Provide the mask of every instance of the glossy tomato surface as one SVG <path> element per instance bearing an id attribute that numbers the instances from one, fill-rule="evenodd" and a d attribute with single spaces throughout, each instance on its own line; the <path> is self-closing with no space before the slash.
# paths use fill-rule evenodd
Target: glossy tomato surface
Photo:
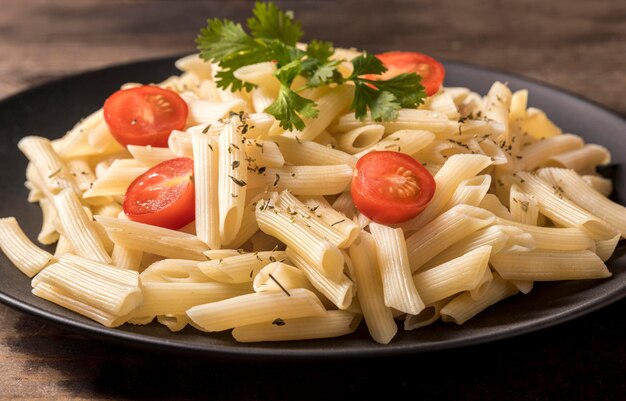
<path id="1" fill-rule="evenodd" d="M 128 187 L 125 196 L 123 206 L 124 213 L 132 220 L 143 223 L 171 229 L 181 228 L 195 219 L 195 196 L 193 176 L 194 169 L 193 160 L 189 158 L 176 158 L 159 163 L 135 179 Z"/>
<path id="2" fill-rule="evenodd" d="M 184 100 L 176 93 L 170 90 L 150 85 L 145 85 L 133 88 L 120 90 L 114 93 L 106 100 L 103 108 L 105 120 L 113 137 L 122 145 L 139 145 L 143 146 L 150 145 L 156 147 L 167 147 L 167 141 L 172 130 L 182 130 L 185 126 L 188 114 L 188 107 Z"/>
<path id="3" fill-rule="evenodd" d="M 380 76 L 380 79 L 388 79 L 403 73 L 409 73 L 414 72 L 422 77 L 421 84 L 425 87 L 427 95 L 431 96 L 439 91 L 443 83 L 445 75 L 445 69 L 443 65 L 435 59 L 427 55 L 418 52 L 398 51 L 393 51 L 375 55 L 381 60 L 388 70 Z"/>
<path id="4" fill-rule="evenodd" d="M 410 156 L 399 152 L 389 151 L 373 151 L 360 158 L 356 165 L 355 175 L 351 185 L 351 193 L 355 205 L 360 212 L 377 223 L 386 224 L 396 224 L 407 220 L 419 214 L 427 205 L 434 195 L 436 185 L 433 176 L 416 160 Z"/>

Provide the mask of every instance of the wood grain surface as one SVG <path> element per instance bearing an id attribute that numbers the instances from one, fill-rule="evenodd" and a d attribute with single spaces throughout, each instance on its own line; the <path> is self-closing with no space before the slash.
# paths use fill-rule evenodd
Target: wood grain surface
<path id="1" fill-rule="evenodd" d="M 291 400 L 370 399 L 385 389 L 385 400 L 404 393 L 421 400 L 625 400 L 624 372 L 626 358 L 624 316 L 626 301 L 620 301 L 606 308 L 556 327 L 491 344 L 390 360 L 309 366 L 299 374 L 298 366 L 270 363 L 253 366 L 137 350 L 80 336 L 0 305 L 0 399 L 144 399 Z M 283 7 L 294 10 L 309 38 L 332 40 L 337 46 L 351 46 L 376 51 L 391 49 L 415 49 L 437 57 L 505 70 L 556 86 L 588 98 L 625 117 L 626 63 L 626 2 L 620 0 L 582 1 L 557 0 L 411 1 L 349 1 L 314 0 L 277 2 Z M 37 84 L 78 72 L 125 62 L 194 51 L 194 38 L 208 17 L 224 17 L 244 21 L 251 8 L 251 1 L 137 0 L 0 0 L 0 99 Z"/>

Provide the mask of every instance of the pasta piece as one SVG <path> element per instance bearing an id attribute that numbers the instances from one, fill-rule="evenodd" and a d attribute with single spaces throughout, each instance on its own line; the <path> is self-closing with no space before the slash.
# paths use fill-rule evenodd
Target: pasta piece
<path id="1" fill-rule="evenodd" d="M 53 260 L 53 256 L 49 253 L 38 247 L 30 240 L 22 230 L 17 221 L 14 217 L 9 217 L 5 218 L 0 218 L 0 247 L 4 253 L 19 270 L 29 277 L 33 277 L 49 263 Z"/>
<path id="2" fill-rule="evenodd" d="M 594 250 L 594 242 L 584 230 L 580 228 L 570 227 L 566 228 L 554 227 L 545 227 L 528 225 L 510 220 L 498 218 L 497 224 L 507 225 L 512 227 L 516 227 L 531 235 L 537 249 L 563 251 L 586 250 Z"/>
<path id="3" fill-rule="evenodd" d="M 221 243 L 229 243 L 234 238 L 241 227 L 246 194 L 247 169 L 244 164 L 246 156 L 242 146 L 243 138 L 240 126 L 242 125 L 241 120 L 236 116 L 231 116 L 231 123 L 225 126 L 219 138 L 218 165 L 219 175 L 218 179 L 219 213 L 219 230 Z"/>
<path id="4" fill-rule="evenodd" d="M 325 130 L 316 137 L 314 141 L 317 143 L 332 149 L 336 149 L 337 147 L 337 140 L 334 135 L 329 132 Z M 293 137 L 294 139 L 299 140 L 302 142 L 297 136 L 298 135 L 292 135 L 288 137 Z M 283 135 L 286 136 L 288 135 Z"/>
<path id="5" fill-rule="evenodd" d="M 112 260 L 112 264 L 119 267 L 131 270 L 139 271 L 141 267 L 141 263 L 143 255 L 143 251 L 140 250 L 127 248 L 119 245 L 114 245 L 113 250 L 111 256 Z"/>
<path id="6" fill-rule="evenodd" d="M 443 307 L 449 300 L 449 298 L 447 298 L 430 305 L 426 305 L 425 309 L 421 311 L 418 315 L 414 315 L 408 314 L 404 317 L 404 321 L 403 325 L 405 330 L 409 331 L 429 325 L 437 321 L 441 317 L 440 312 Z"/>
<path id="7" fill-rule="evenodd" d="M 58 212 L 60 229 L 72 246 L 72 247 L 80 256 L 97 262 L 110 263 L 111 259 L 105 248 L 105 245 L 99 235 L 98 230 L 91 217 L 87 215 L 76 195 L 69 188 L 54 196 L 55 205 Z"/>
<path id="8" fill-rule="evenodd" d="M 477 206 L 481 203 L 491 186 L 492 180 L 491 175 L 485 174 L 469 178 L 461 182 L 454 192 L 448 203 L 444 206 L 443 210 L 448 210 L 457 205 L 463 204 L 473 206 Z"/>
<path id="9" fill-rule="evenodd" d="M 66 238 L 66 237 L 61 235 L 58 240 L 56 244 L 54 255 L 55 258 L 57 259 L 61 256 L 67 253 L 75 253 L 72 248 L 71 244 L 69 242 Z"/>
<path id="10" fill-rule="evenodd" d="M 512 184 L 510 191 L 510 210 L 513 220 L 529 225 L 538 225 L 539 210 L 538 203 L 535 197 L 521 190 L 517 184 Z"/>
<path id="11" fill-rule="evenodd" d="M 105 196 L 109 196 L 124 195 L 129 185 L 140 175 L 146 172 L 149 168 L 132 159 L 116 159 L 106 171 L 96 179 L 90 189 L 83 193 L 83 199 Z"/>
<path id="12" fill-rule="evenodd" d="M 147 146 L 131 145 L 127 145 L 127 148 L 133 158 L 141 164 L 147 167 L 151 167 L 164 161 L 175 158 L 177 156 L 169 148 L 153 147 L 149 145 Z"/>
<path id="13" fill-rule="evenodd" d="M 385 305 L 383 285 L 377 260 L 376 245 L 374 240 L 371 235 L 362 231 L 358 241 L 352 244 L 349 250 L 354 269 L 354 276 L 358 291 L 360 303 L 364 317 L 369 333 L 376 342 L 383 344 L 388 344 L 397 333 L 398 328 L 393 316 L 391 308 Z"/>
<path id="14" fill-rule="evenodd" d="M 318 114 L 316 118 L 303 118 L 305 128 L 299 132 L 292 132 L 292 136 L 296 136 L 301 140 L 313 140 L 319 136 L 335 119 L 335 118 L 348 109 L 354 96 L 354 87 L 349 85 L 340 85 L 330 89 L 316 100 L 316 107 L 318 110 Z"/>
<path id="15" fill-rule="evenodd" d="M 423 107 L 434 112 L 440 113 L 445 115 L 451 120 L 456 120 L 460 117 L 458 109 L 451 94 L 444 91 L 442 91 L 427 98 L 426 103 Z"/>
<path id="16" fill-rule="evenodd" d="M 364 125 L 373 124 L 382 124 L 385 128 L 385 133 L 391 133 L 400 130 L 408 129 L 417 130 L 424 130 L 434 133 L 439 138 L 444 138 L 458 131 L 458 123 L 450 121 L 446 115 L 427 110 L 400 109 L 396 119 L 390 121 L 374 122 L 368 114 L 363 120 L 357 119 L 353 113 L 345 114 L 339 117 L 336 123 L 330 128 L 331 132 L 346 132 Z"/>
<path id="17" fill-rule="evenodd" d="M 582 139 L 578 136 L 570 134 L 564 134 L 551 137 L 547 139 L 536 142 L 524 148 L 520 154 L 521 158 L 519 161 L 519 169 L 529 171 L 533 170 L 547 161 L 551 156 L 577 149 L 582 148 L 584 144 Z"/>
<path id="18" fill-rule="evenodd" d="M 461 256 L 482 246 L 488 245 L 492 247 L 492 254 L 499 252 L 507 246 L 511 236 L 523 234 L 522 230 L 516 227 L 503 225 L 492 225 L 476 231 L 453 244 L 427 262 L 422 269 L 427 270 L 434 267 Z"/>
<path id="19" fill-rule="evenodd" d="M 286 319 L 279 318 L 271 322 L 261 323 L 253 325 L 235 327 L 232 332 L 233 337 L 240 342 L 283 341 L 303 340 L 336 337 L 346 335 L 355 331 L 360 321 L 358 315 L 345 311 L 336 310 L 332 311 L 328 311 L 321 316 Z"/>
<path id="20" fill-rule="evenodd" d="M 223 247 L 234 249 L 238 249 L 244 246 L 245 243 L 253 238 L 255 234 L 259 232 L 259 228 L 255 216 L 257 202 L 261 200 L 265 194 L 261 194 L 252 198 L 246 205 L 243 212 L 242 220 L 242 224 L 236 236 L 228 244 L 222 244 Z"/>
<path id="21" fill-rule="evenodd" d="M 305 204 L 309 211 L 332 227 L 332 229 L 341 233 L 344 240 L 337 245 L 341 248 L 346 248 L 355 241 L 359 234 L 360 230 L 359 226 L 352 221 L 342 212 L 340 208 L 337 208 L 336 204 L 330 205 L 323 196 L 315 196 L 311 197 L 300 197 L 300 200 Z M 345 192 L 345 194 L 350 194 L 350 192 Z"/>
<path id="22" fill-rule="evenodd" d="M 581 178 L 590 186 L 603 195 L 607 197 L 613 192 L 613 184 L 611 180 L 600 176 L 592 175 L 582 175 Z"/>
<path id="23" fill-rule="evenodd" d="M 509 115 L 509 123 L 518 122 L 525 118 L 526 114 L 528 99 L 528 89 L 522 89 L 512 93 L 511 100 Z"/>
<path id="24" fill-rule="evenodd" d="M 357 210 L 352 199 L 351 192 L 347 191 L 340 194 L 335 200 L 332 204 L 332 209 L 352 220 L 356 217 Z M 312 208 L 314 208 L 320 203 L 317 201 L 318 197 L 311 197 L 312 201 L 310 200 L 304 201 Z M 339 221 L 334 219 L 331 221 Z"/>
<path id="25" fill-rule="evenodd" d="M 508 208 L 502 204 L 499 198 L 495 195 L 491 193 L 486 193 L 481 202 L 478 206 L 489 211 L 498 217 L 503 219 L 510 220 L 514 220 Z"/>
<path id="26" fill-rule="evenodd" d="M 276 120 L 272 115 L 265 113 L 241 113 L 239 115 L 242 120 L 242 133 L 249 139 L 255 139 L 267 137 Z M 187 133 L 198 131 L 211 136 L 219 135 L 223 129 L 226 122 L 224 119 L 218 119 L 195 126 L 191 127 L 187 130 Z M 173 138 L 168 141 L 169 148 L 177 154 L 185 149 L 183 142 L 176 142 L 182 138 Z M 174 131 L 180 135 L 182 131 Z"/>
<path id="27" fill-rule="evenodd" d="M 539 169 L 539 176 L 546 179 L 554 185 L 561 189 L 561 194 L 567 197 L 576 204 L 614 227 L 621 233 L 622 237 L 626 238 L 626 207 L 612 201 L 593 189 L 575 172 L 569 169 L 551 168 Z"/>
<path id="28" fill-rule="evenodd" d="M 210 137 L 200 133 L 193 133 L 192 138 L 194 158 L 194 181 L 195 203 L 195 218 L 196 230 L 198 238 L 205 243 L 212 249 L 219 249 L 221 244 L 220 233 L 219 199 L 218 190 L 218 179 L 219 181 L 217 147 Z"/>
<path id="29" fill-rule="evenodd" d="M 338 309 L 347 309 L 352 303 L 355 291 L 354 284 L 350 278 L 344 274 L 337 280 L 331 280 L 316 267 L 307 262 L 302 256 L 291 249 L 287 247 L 286 251 L 288 259 L 296 266 L 303 271 L 307 278 L 316 289 L 335 305 Z"/>
<path id="30" fill-rule="evenodd" d="M 468 178 L 475 176 L 491 164 L 491 160 L 487 157 L 482 155 L 476 155 L 465 154 L 451 156 L 434 177 L 436 184 L 435 194 L 426 208 L 417 216 L 402 225 L 405 230 L 413 230 L 426 224 L 442 212 L 457 188 L 462 181 Z"/>
<path id="31" fill-rule="evenodd" d="M 202 253 L 207 250 L 207 246 L 194 235 L 137 222 L 103 216 L 95 216 L 95 220 L 102 225 L 111 239 L 114 243 L 131 249 L 135 249 L 169 258 L 189 259 L 198 260 L 206 260 L 206 256 Z"/>
<path id="32" fill-rule="evenodd" d="M 497 122 L 503 128 L 499 139 L 502 140 L 508 146 L 511 142 L 511 137 L 509 127 L 509 111 L 511 104 L 511 100 L 512 94 L 508 86 L 500 82 L 494 82 L 492 85 L 485 98 L 484 115 L 486 119 Z"/>
<path id="33" fill-rule="evenodd" d="M 359 158 L 374 150 L 388 150 L 400 152 L 413 156 L 417 154 L 421 150 L 434 141 L 435 135 L 427 131 L 419 130 L 410 130 L 406 129 L 394 132 L 375 144 L 361 151 L 354 154 L 355 157 Z"/>
<path id="34" fill-rule="evenodd" d="M 80 192 L 76 183 L 70 171 L 63 161 L 55 151 L 50 141 L 46 138 L 34 136 L 26 136 L 18 141 L 18 147 L 34 167 L 37 172 L 43 186 L 54 195 L 65 188 L 69 188 L 78 193 Z"/>
<path id="35" fill-rule="evenodd" d="M 216 302 L 250 293 L 251 289 L 249 284 L 241 284 L 235 285 L 212 282 L 199 283 L 173 282 L 162 283 L 158 282 L 145 282 L 142 285 L 143 303 L 137 309 L 135 313 L 138 316 L 163 315 L 184 315 L 188 309 L 194 306 L 214 302 Z"/>
<path id="36" fill-rule="evenodd" d="M 587 231 L 592 238 L 598 240 L 603 240 L 613 238 L 617 232 L 616 230 L 603 220 L 581 208 L 565 197 L 564 191 L 560 185 L 551 187 L 549 183 L 534 175 L 529 174 L 525 172 L 518 172 L 517 177 L 522 181 L 518 185 L 526 192 L 535 196 L 538 202 L 540 212 L 551 220 L 560 225 L 566 227 L 580 227 Z M 589 186 L 583 185 L 584 189 Z"/>
<path id="37" fill-rule="evenodd" d="M 498 166 L 505 165 L 511 162 L 509 157 L 503 148 L 491 139 L 487 138 L 475 139 L 477 138 L 470 138 L 465 145 L 471 151 L 475 153 L 482 154 L 491 158 L 494 166 Z"/>
<path id="38" fill-rule="evenodd" d="M 382 139 L 384 131 L 384 127 L 381 125 L 374 124 L 370 125 L 365 125 L 340 134 L 335 135 L 337 142 L 337 148 L 342 151 L 349 154 L 356 154 L 377 144 Z"/>
<path id="39" fill-rule="evenodd" d="M 286 256 L 285 251 L 265 251 L 261 252 L 243 253 L 202 262 L 198 266 L 199 270 L 208 277 L 216 281 L 230 284 L 252 282 L 259 270 L 270 263 L 285 260 Z"/>
<path id="40" fill-rule="evenodd" d="M 281 168 L 266 168 L 261 174 L 251 175 L 249 185 L 252 188 L 266 188 L 273 191 L 281 191 L 286 189 L 295 195 L 315 196 L 316 195 L 331 195 L 340 193 L 347 189 L 350 184 L 353 174 L 353 169 L 348 165 L 326 165 L 322 166 L 285 166 Z"/>
<path id="41" fill-rule="evenodd" d="M 532 281 L 520 280 L 510 280 L 509 282 L 518 289 L 518 291 L 524 294 L 528 294 L 532 289 L 534 286 L 534 282 Z M 474 299 L 476 299 L 475 296 Z"/>
<path id="42" fill-rule="evenodd" d="M 188 96 L 183 96 L 183 98 L 189 107 L 188 125 L 206 124 L 225 117 L 231 112 L 237 113 L 244 110 L 247 104 L 243 99 L 236 99 L 220 101 L 213 101 L 200 99 Z"/>
<path id="43" fill-rule="evenodd" d="M 200 261 L 183 259 L 162 259 L 151 264 L 141 272 L 140 276 L 142 283 L 154 282 L 169 283 L 194 283 L 209 282 L 213 280 L 202 272 L 199 267 Z"/>
<path id="44" fill-rule="evenodd" d="M 612 276 L 601 259 L 594 252 L 585 250 L 563 252 L 542 250 L 538 249 L 530 252 L 501 252 L 493 256 L 490 261 L 496 271 L 506 280 L 541 281 L 569 280 L 580 279 L 605 278 Z"/>
<path id="45" fill-rule="evenodd" d="M 74 178 L 76 182 L 77 188 L 81 191 L 85 191 L 91 188 L 92 184 L 96 179 L 94 173 L 86 159 L 81 159 L 77 158 L 66 161 L 66 165 L 70 173 Z"/>
<path id="46" fill-rule="evenodd" d="M 406 239 L 406 245 L 411 271 L 415 273 L 427 262 L 441 252 L 456 242 L 478 230 L 479 230 L 495 222 L 495 216 L 487 210 L 467 205 L 457 205 L 436 218 Z"/>
<path id="47" fill-rule="evenodd" d="M 283 292 L 266 292 L 246 294 L 216 302 L 195 306 L 187 310 L 187 314 L 193 322 L 204 330 L 210 332 L 227 330 L 236 327 L 266 322 L 272 322 L 278 319 L 282 320 L 313 316 L 325 316 L 326 311 L 320 301 L 311 291 L 304 289 L 292 289 L 288 295 Z"/>
<path id="48" fill-rule="evenodd" d="M 117 268 L 72 255 L 65 255 L 57 262 L 47 267 L 32 280 L 33 294 L 46 299 L 90 318 L 108 327 L 113 327 L 124 323 L 141 303 L 142 299 L 138 272 Z"/>
<path id="49" fill-rule="evenodd" d="M 545 138 L 549 138 L 561 136 L 562 132 L 560 128 L 558 127 L 547 117 L 545 112 L 539 109 L 530 106 L 526 111 L 526 116 L 519 124 L 519 131 L 528 133 L 530 136 L 541 140 Z"/>
<path id="50" fill-rule="evenodd" d="M 462 324 L 490 306 L 506 298 L 518 293 L 518 289 L 509 282 L 501 278 L 498 274 L 495 274 L 491 284 L 485 293 L 478 299 L 474 299 L 466 292 L 459 295 L 453 299 L 440 310 L 441 318 L 444 322 L 453 322 L 460 325 Z"/>
<path id="51" fill-rule="evenodd" d="M 491 253 L 491 246 L 487 245 L 475 249 L 464 255 L 412 276 L 415 287 L 420 294 L 425 304 L 431 304 L 461 292 L 473 290 L 476 291 L 485 281 L 485 270 L 488 270 L 488 264 Z"/>
<path id="52" fill-rule="evenodd" d="M 124 151 L 124 147 L 113 137 L 106 123 L 103 119 L 88 132 L 87 139 L 88 144 L 100 154 L 109 154 Z"/>
<path id="53" fill-rule="evenodd" d="M 256 213 L 257 223 L 262 231 L 279 239 L 295 252 L 302 256 L 306 261 L 332 280 L 339 280 L 343 274 L 344 258 L 339 249 L 328 241 L 320 237 L 301 222 L 293 218 L 291 214 L 284 210 L 277 208 L 272 200 L 257 202 Z"/>
<path id="54" fill-rule="evenodd" d="M 195 53 L 180 58 L 175 61 L 176 68 L 184 72 L 191 73 L 198 77 L 199 79 L 204 80 L 210 80 L 212 76 L 211 64 L 207 62 L 200 58 L 199 54 Z"/>
<path id="55" fill-rule="evenodd" d="M 285 136 L 274 136 L 270 139 L 277 144 L 286 162 L 295 165 L 337 165 L 346 164 L 352 167 L 356 164 L 356 158 L 343 152 L 313 141 L 303 141 L 296 138 Z"/>
<path id="56" fill-rule="evenodd" d="M 419 314 L 424 308 L 424 303 L 415 287 L 412 279 L 404 236 L 402 230 L 375 223 L 371 223 L 369 227 L 376 244 L 378 264 L 381 272 L 384 293 L 385 305 L 393 308 L 399 311 L 415 315 Z"/>
<path id="57" fill-rule="evenodd" d="M 172 332 L 176 332 L 180 331 L 186 327 L 189 323 L 189 318 L 184 314 L 180 315 L 161 315 L 157 316 L 157 322 L 165 326 Z"/>
<path id="58" fill-rule="evenodd" d="M 254 112 L 262 112 L 266 110 L 270 106 L 273 104 L 277 96 L 278 95 L 267 87 L 256 87 L 251 92 L 251 99 L 253 106 Z"/>
<path id="59" fill-rule="evenodd" d="M 434 140 L 414 155 L 415 158 L 424 164 L 430 164 L 440 166 L 446 163 L 449 158 L 458 154 L 469 154 L 471 151 L 466 144 L 461 142 L 448 140 Z"/>
<path id="60" fill-rule="evenodd" d="M 612 256 L 615 251 L 618 244 L 621 238 L 620 233 L 613 238 L 605 240 L 601 240 L 595 241 L 595 252 L 601 260 L 605 262 Z"/>
<path id="61" fill-rule="evenodd" d="M 276 70 L 277 70 L 276 63 L 272 62 L 262 62 L 244 66 L 239 68 L 232 73 L 238 79 L 245 82 L 258 86 L 266 87 L 274 91 L 276 96 L 280 87 L 280 83 L 275 76 Z"/>
<path id="62" fill-rule="evenodd" d="M 560 167 L 574 170 L 578 172 L 594 172 L 598 166 L 609 164 L 611 159 L 609 151 L 605 147 L 594 144 L 586 144 L 581 148 L 558 154 L 550 157 L 544 164 L 545 166 L 552 167 Z"/>
<path id="63" fill-rule="evenodd" d="M 296 288 L 304 288 L 316 293 L 317 291 L 308 280 L 302 270 L 288 264 L 277 261 L 268 264 L 261 269 L 254 277 L 253 286 L 255 292 L 274 291 L 287 291 Z"/>
<path id="64" fill-rule="evenodd" d="M 44 197 L 39 202 L 42 214 L 42 225 L 39 233 L 36 239 L 42 244 L 47 245 L 51 245 L 59 239 L 59 234 L 57 230 L 58 218 L 58 214 L 54 205 L 54 202 L 49 199 Z"/>
<path id="65" fill-rule="evenodd" d="M 279 196 L 276 205 L 281 208 L 287 210 L 287 213 L 300 221 L 319 237 L 325 239 L 333 245 L 339 248 L 347 248 L 355 239 L 360 228 L 339 213 L 329 211 L 332 209 L 329 204 L 323 205 L 322 202 L 310 202 L 311 204 L 315 203 L 315 206 L 306 205 L 288 191 L 282 191 Z M 328 216 L 323 217 L 324 213 Z M 336 218 L 331 222 L 332 218 Z M 343 231 L 340 227 L 344 227 Z"/>
<path id="66" fill-rule="evenodd" d="M 99 152 L 88 143 L 88 138 L 90 131 L 97 127 L 104 120 L 102 108 L 94 112 L 74 125 L 63 137 L 52 142 L 54 149 L 63 160 L 69 160 L 73 158 L 89 156 Z"/>

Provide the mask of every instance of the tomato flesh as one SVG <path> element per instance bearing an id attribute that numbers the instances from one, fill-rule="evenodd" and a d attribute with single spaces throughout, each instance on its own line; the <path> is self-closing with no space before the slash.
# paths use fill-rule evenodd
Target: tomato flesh
<path id="1" fill-rule="evenodd" d="M 135 179 L 127 189 L 123 204 L 123 210 L 130 220 L 171 229 L 178 229 L 195 220 L 195 194 L 193 178 L 193 160 L 189 158 L 176 158 L 159 163 Z"/>
<path id="2" fill-rule="evenodd" d="M 414 72 L 422 77 L 421 83 L 425 88 L 427 95 L 430 96 L 438 92 L 443 83 L 445 75 L 445 70 L 443 65 L 432 57 L 418 52 L 398 51 L 393 51 L 376 55 L 388 69 L 385 73 L 379 76 L 378 79 L 388 79 L 403 73 L 410 73 Z"/>
<path id="3" fill-rule="evenodd" d="M 372 151 L 359 159 L 356 165 L 355 175 L 351 185 L 351 192 L 354 204 L 360 212 L 375 222 L 383 224 L 393 224 L 400 223 L 418 215 L 428 204 L 434 195 L 436 185 L 433 176 L 416 160 L 410 156 L 399 152 L 389 151 Z"/>
<path id="4" fill-rule="evenodd" d="M 103 109 L 104 113 L 104 118 L 113 137 L 122 145 L 139 145 L 143 146 L 150 145 L 156 147 L 167 147 L 167 142 L 172 130 L 183 130 L 186 124 L 188 113 L 188 107 L 184 100 L 176 93 L 170 90 L 150 85 L 146 85 L 117 91 L 105 101 Z"/>

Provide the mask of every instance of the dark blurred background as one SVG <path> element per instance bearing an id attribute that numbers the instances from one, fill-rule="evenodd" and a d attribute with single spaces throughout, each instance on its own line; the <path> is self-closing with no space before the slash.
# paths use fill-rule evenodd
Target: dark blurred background
<path id="1" fill-rule="evenodd" d="M 394 399 L 402 394 L 418 400 L 626 400 L 623 311 L 625 300 L 557 327 L 489 344 L 399 358 L 303 364 L 272 362 L 221 361 L 184 355 L 147 352 L 85 338 L 0 305 L 0 399 L 172 399 L 271 400 Z M 417 50 L 439 58 L 505 70 L 571 91 L 626 116 L 626 68 L 626 2 L 622 0 L 558 0 L 340 1 L 320 0 L 312 1 L 276 1 L 284 9 L 293 9 L 306 34 L 305 41 L 313 38 L 333 41 L 336 46 L 361 48 L 373 52 L 398 49 Z M 231 18 L 243 23 L 253 5 L 252 1 L 140 0 L 0 0 L 0 99 L 49 80 L 88 70 L 136 60 L 195 52 L 194 38 L 209 17 Z"/>

